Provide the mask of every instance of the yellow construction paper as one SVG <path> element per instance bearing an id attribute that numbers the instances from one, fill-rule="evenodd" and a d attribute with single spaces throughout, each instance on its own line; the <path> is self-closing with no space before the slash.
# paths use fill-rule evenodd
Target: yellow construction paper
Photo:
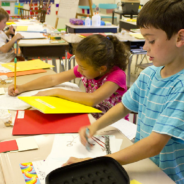
<path id="1" fill-rule="evenodd" d="M 16 72 L 17 71 L 24 71 L 29 70 L 40 69 L 54 67 L 53 65 L 48 64 L 44 62 L 39 59 L 34 59 L 36 60 L 25 61 L 17 62 Z M 13 72 L 14 72 L 14 62 L 10 62 L 12 63 L 7 63 L 1 64 L 3 67 L 7 68 Z"/>
<path id="2" fill-rule="evenodd" d="M 130 184 L 142 184 L 136 180 L 132 180 L 131 179 Z"/>
<path id="3" fill-rule="evenodd" d="M 136 22 L 138 20 L 136 19 L 128 19 L 125 21 L 130 22 Z"/>
<path id="4" fill-rule="evenodd" d="M 15 24 L 15 22 L 6 22 L 6 25 L 10 25 Z"/>
<path id="5" fill-rule="evenodd" d="M 25 97 L 21 96 L 22 97 L 17 97 L 21 100 L 29 104 L 33 107 L 37 109 L 43 113 L 48 114 L 61 114 L 78 113 L 101 113 L 101 111 L 92 107 L 88 106 L 78 103 L 70 101 L 56 97 L 44 96 L 30 96 Z"/>
<path id="6" fill-rule="evenodd" d="M 17 32 L 20 31 L 27 31 L 28 30 L 28 26 L 17 26 L 16 30 Z"/>
<path id="7" fill-rule="evenodd" d="M 130 35 L 138 39 L 144 39 L 144 38 L 141 33 L 129 33 Z"/>

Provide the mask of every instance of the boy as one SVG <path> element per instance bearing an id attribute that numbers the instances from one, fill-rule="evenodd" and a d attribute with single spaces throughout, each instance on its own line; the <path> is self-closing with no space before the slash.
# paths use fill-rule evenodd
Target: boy
<path id="1" fill-rule="evenodd" d="M 142 71 L 139 77 L 133 85 L 122 98 L 122 102 L 113 107 L 104 115 L 89 127 L 90 133 L 90 137 L 94 135 L 96 131 L 126 116 L 131 111 L 138 112 L 138 123 L 135 141 L 136 143 L 129 147 L 108 156 L 113 158 L 123 165 L 138 161 L 145 158 L 149 158 L 155 163 L 170 177 L 178 184 L 184 183 L 184 22 L 183 18 L 184 12 L 184 1 L 180 0 L 150 0 L 143 8 L 138 16 L 137 23 L 140 28 L 142 34 L 145 38 L 145 44 L 143 48 L 147 53 L 154 66 L 149 67 Z M 85 146 L 87 143 L 85 136 L 85 128 L 81 128 L 80 133 L 81 141 Z M 65 165 L 81 161 L 84 159 L 70 158 Z"/>
<path id="2" fill-rule="evenodd" d="M 14 26 L 10 26 L 7 32 L 2 32 L 6 25 L 7 20 L 8 22 L 9 17 L 8 13 L 2 8 L 0 8 L 0 62 L 6 63 L 9 62 L 13 61 L 16 56 L 14 52 L 14 50 L 13 46 L 15 42 L 19 39 L 23 38 L 23 36 L 22 35 L 18 33 L 9 41 L 9 36 L 10 34 L 14 34 L 13 27 Z M 18 61 L 25 60 L 21 57 L 17 57 Z"/>

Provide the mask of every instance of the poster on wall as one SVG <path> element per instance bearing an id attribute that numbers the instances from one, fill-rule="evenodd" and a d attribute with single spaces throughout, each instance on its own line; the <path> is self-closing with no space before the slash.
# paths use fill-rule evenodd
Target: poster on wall
<path id="1" fill-rule="evenodd" d="M 70 19 L 71 18 L 75 18 L 78 6 L 79 0 L 60 0 L 58 13 L 58 17 L 61 18 L 66 18 Z"/>

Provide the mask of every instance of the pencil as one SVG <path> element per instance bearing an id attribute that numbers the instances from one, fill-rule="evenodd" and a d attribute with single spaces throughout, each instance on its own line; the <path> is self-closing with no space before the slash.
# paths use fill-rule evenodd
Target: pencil
<path id="1" fill-rule="evenodd" d="M 16 90 L 16 68 L 17 62 L 17 58 L 14 58 L 14 90 Z"/>

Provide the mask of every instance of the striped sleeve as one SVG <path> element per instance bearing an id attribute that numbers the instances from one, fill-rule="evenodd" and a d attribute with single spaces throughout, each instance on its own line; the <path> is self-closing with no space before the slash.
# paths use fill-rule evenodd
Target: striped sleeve
<path id="1" fill-rule="evenodd" d="M 177 139 L 181 139 L 177 141 L 180 142 L 183 140 L 182 143 L 184 140 L 184 87 L 177 87 L 179 88 L 174 88 L 169 95 L 166 103 L 164 109 L 158 118 L 153 128 L 153 131 L 160 133 L 169 135 Z"/>

